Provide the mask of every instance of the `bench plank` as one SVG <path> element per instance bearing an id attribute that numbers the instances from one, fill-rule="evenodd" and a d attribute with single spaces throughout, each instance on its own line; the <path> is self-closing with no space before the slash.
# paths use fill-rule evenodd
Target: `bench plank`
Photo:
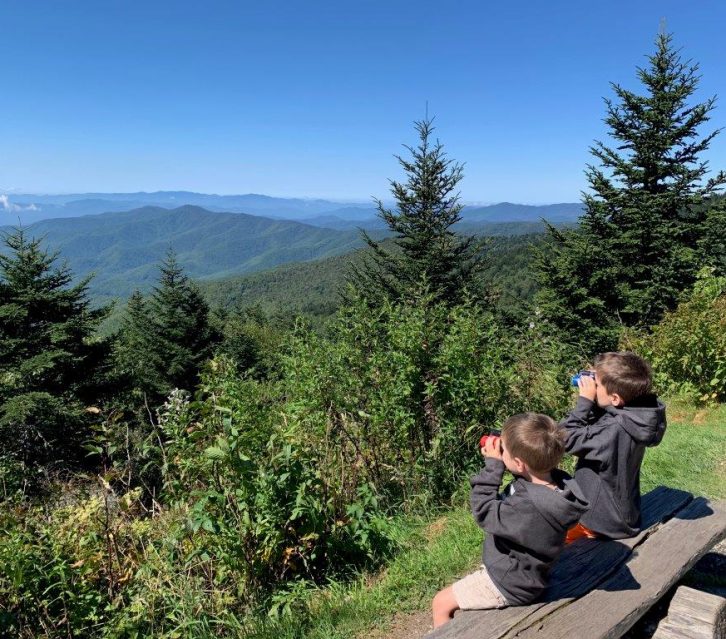
<path id="1" fill-rule="evenodd" d="M 657 630 L 651 639 L 726 639 L 726 598 L 713 594 L 693 589 L 686 586 L 680 586 L 677 590 L 668 608 L 668 614 L 658 625 Z"/>
<path id="2" fill-rule="evenodd" d="M 591 639 L 618 639 L 686 572 L 714 545 L 726 536 L 726 502 L 709 503 L 705 498 L 697 498 L 668 522 L 655 531 L 646 544 L 640 545 L 631 559 L 593 591 L 573 602 L 563 610 L 511 635 L 523 639 L 570 639 L 576 636 Z"/>
<path id="3" fill-rule="evenodd" d="M 558 608 L 568 604 L 576 597 L 589 591 L 615 571 L 632 553 L 632 549 L 654 532 L 655 526 L 671 517 L 691 500 L 692 496 L 687 492 L 661 486 L 643 496 L 641 511 L 644 530 L 638 535 L 626 540 L 605 542 L 590 540 L 582 540 L 566 547 L 552 572 L 550 586 L 541 601 L 527 606 L 514 606 L 500 610 L 460 611 L 452 621 L 425 636 L 429 639 L 499 639 L 508 635 L 512 628 L 530 625 L 528 621 L 545 617 Z"/>

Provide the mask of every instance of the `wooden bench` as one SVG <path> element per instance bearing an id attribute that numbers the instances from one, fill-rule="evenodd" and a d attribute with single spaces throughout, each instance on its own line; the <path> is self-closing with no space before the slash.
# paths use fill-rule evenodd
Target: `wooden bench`
<path id="1" fill-rule="evenodd" d="M 675 489 L 660 487 L 642 497 L 643 532 L 628 540 L 610 541 L 580 540 L 565 548 L 552 573 L 550 586 L 538 603 L 495 610 L 458 612 L 453 620 L 427 635 L 428 639 L 573 639 L 613 639 L 621 637 L 693 564 L 726 535 L 726 502 L 712 502 Z"/>

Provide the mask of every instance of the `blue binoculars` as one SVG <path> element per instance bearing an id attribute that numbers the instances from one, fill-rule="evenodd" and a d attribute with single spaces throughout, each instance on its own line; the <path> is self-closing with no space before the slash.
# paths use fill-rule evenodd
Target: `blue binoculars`
<path id="1" fill-rule="evenodd" d="M 584 376 L 590 377 L 594 379 L 595 377 L 595 372 L 591 370 L 580 370 L 576 375 L 572 376 L 571 381 L 572 386 L 578 387 L 578 383 L 581 377 Z"/>

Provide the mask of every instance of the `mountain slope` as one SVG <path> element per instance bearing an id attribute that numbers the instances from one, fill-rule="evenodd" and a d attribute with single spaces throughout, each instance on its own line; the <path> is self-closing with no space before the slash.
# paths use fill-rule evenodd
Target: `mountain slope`
<path id="1" fill-rule="evenodd" d="M 136 287 L 147 291 L 158 278 L 158 265 L 170 246 L 176 251 L 178 260 L 191 277 L 201 279 L 222 277 L 270 268 L 284 263 L 305 261 L 348 252 L 362 245 L 358 233 L 320 228 L 284 220 L 276 220 L 237 213 L 219 213 L 192 206 L 186 206 L 175 209 L 149 207 L 123 212 L 43 221 L 26 227 L 28 236 L 45 237 L 45 245 L 60 254 L 69 264 L 76 276 L 81 277 L 93 272 L 95 276 L 90 285 L 92 296 L 102 299 L 107 296 L 128 296 Z"/>
<path id="2" fill-rule="evenodd" d="M 361 249 L 345 254 L 303 263 L 286 264 L 271 270 L 210 281 L 198 282 L 202 292 L 212 306 L 229 309 L 259 306 L 267 313 L 289 315 L 301 314 L 313 318 L 323 318 L 333 313 L 341 301 L 338 293 L 345 284 L 346 274 L 351 263 L 362 258 L 367 249 Z M 512 307 L 524 300 L 531 299 L 537 287 L 530 267 L 534 256 L 532 248 L 544 242 L 545 235 L 541 233 L 491 237 L 487 248 L 488 264 L 484 276 L 487 286 L 498 291 L 500 307 Z"/>

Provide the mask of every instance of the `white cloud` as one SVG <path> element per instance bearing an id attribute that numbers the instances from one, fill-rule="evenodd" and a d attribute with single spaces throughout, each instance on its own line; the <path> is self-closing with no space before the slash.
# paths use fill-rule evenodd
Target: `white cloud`
<path id="1" fill-rule="evenodd" d="M 8 196 L 4 194 L 0 194 L 0 208 L 6 212 L 11 213 L 22 211 L 36 211 L 40 209 L 34 204 L 30 203 L 32 204 L 26 206 L 20 205 L 10 202 Z"/>

